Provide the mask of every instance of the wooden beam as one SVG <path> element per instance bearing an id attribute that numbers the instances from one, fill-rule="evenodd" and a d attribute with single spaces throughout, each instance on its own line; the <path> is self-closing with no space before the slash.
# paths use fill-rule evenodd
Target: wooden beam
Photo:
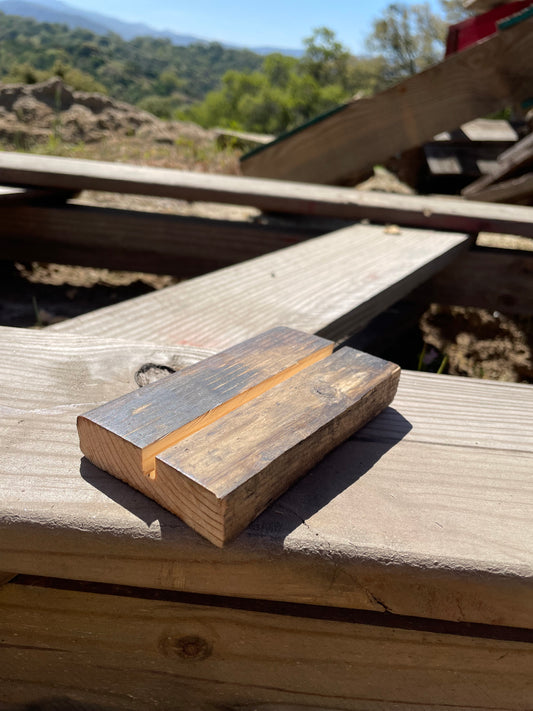
<path id="1" fill-rule="evenodd" d="M 480 178 L 469 185 L 462 191 L 463 195 L 470 198 L 477 199 L 476 195 L 485 188 L 498 182 L 507 177 L 511 177 L 517 171 L 524 170 L 528 165 L 533 163 L 533 134 L 530 135 L 515 144 L 508 150 L 502 153 L 499 157 L 496 165 L 490 173 Z"/>
<path id="2" fill-rule="evenodd" d="M 146 362 L 178 368 L 210 352 L 193 346 L 165 347 L 144 343 L 86 338 L 48 330 L 2 329 L 0 341 L 1 372 L 0 427 L 3 452 L 0 462 L 0 556 L 3 567 L 22 573 L 136 586 L 364 609 L 423 617 L 533 628 L 531 601 L 533 532 L 529 525 L 533 455 L 533 431 L 522 424 L 533 419 L 533 400 L 530 386 L 403 372 L 394 403 L 313 470 L 249 527 L 241 537 L 222 551 L 206 543 L 174 516 L 129 487 L 81 459 L 75 423 L 77 414 L 136 388 L 136 374 Z"/>
<path id="3" fill-rule="evenodd" d="M 352 711 L 356 709 L 383 711 L 393 708 L 447 711 L 451 708 L 521 710 L 528 707 L 533 693 L 531 671 L 532 645 L 520 630 L 505 637 L 492 628 L 478 634 L 476 628 L 450 629 L 445 626 L 424 629 L 393 617 L 387 626 L 356 619 L 322 619 L 301 607 L 279 612 L 246 609 L 246 601 L 238 601 L 245 609 L 233 609 L 213 600 L 211 606 L 149 597 L 150 591 L 103 593 L 60 588 L 61 580 L 52 588 L 36 581 L 28 585 L 11 584 L 0 591 L 0 614 L 2 618 L 2 645 L 0 649 L 0 681 L 3 703 L 46 709 L 74 708 L 91 710 L 119 708 L 141 711 L 154 706 L 162 711 L 224 709 L 239 711 Z"/>
<path id="4" fill-rule="evenodd" d="M 207 174 L 77 159 L 0 152 L 0 180 L 15 185 L 46 186 L 53 190 L 67 189 L 70 185 L 77 189 L 104 190 L 176 198 L 181 200 L 215 202 L 251 206 L 267 212 L 276 212 L 353 220 L 367 219 L 371 221 L 440 230 L 464 231 L 470 233 L 485 231 L 533 236 L 533 213 L 532 209 L 491 207 L 484 203 L 476 204 L 453 198 L 444 199 L 361 191 L 351 189 L 274 180 Z M 51 219 L 58 220 L 57 212 Z M 141 221 L 141 213 L 135 213 Z"/>
<path id="5" fill-rule="evenodd" d="M 439 132 L 453 128 L 462 123 L 505 107 L 508 103 L 530 98 L 533 55 L 529 50 L 533 36 L 533 17 L 514 26 L 447 58 L 439 64 L 372 97 L 353 101 L 336 112 L 314 121 L 243 157 L 240 165 L 246 175 L 330 184 L 354 184 L 370 174 L 374 165 L 384 161 L 400 152 L 423 144 Z"/>
<path id="6" fill-rule="evenodd" d="M 483 201 L 501 203 L 523 202 L 529 205 L 533 200 L 533 171 L 518 177 L 498 182 L 491 184 L 484 188 L 476 190 L 473 196 L 476 200 Z"/>
<path id="7" fill-rule="evenodd" d="M 262 255 L 323 233 L 326 225 L 273 225 L 186 217 L 67 204 L 63 205 L 37 205 L 12 206 L 1 213 L 0 232 L 2 258 L 23 261 L 42 261 L 86 266 L 174 275 L 182 277 L 191 277 Z"/>
<path id="8" fill-rule="evenodd" d="M 65 201 L 74 195 L 74 192 L 70 190 L 62 190 L 26 189 L 0 186 L 0 207 L 8 205 L 12 205 L 31 204 L 45 202 L 60 202 Z"/>
<path id="9" fill-rule="evenodd" d="M 518 314 L 529 316 L 533 311 L 533 252 L 490 248 L 477 248 L 466 253 L 422 285 L 412 294 L 412 298 L 419 300 L 426 304 L 432 302 L 442 304 L 469 306 L 510 314 Z"/>
<path id="10" fill-rule="evenodd" d="M 449 263 L 469 245 L 469 238 L 453 233 L 437 234 L 426 231 L 356 225 L 302 243 L 177 285 L 152 294 L 73 319 L 67 323 L 54 325 L 53 329 L 96 335 L 166 343 L 197 343 L 218 351 L 275 326 L 284 325 L 340 341 L 358 330 L 379 313 Z"/>

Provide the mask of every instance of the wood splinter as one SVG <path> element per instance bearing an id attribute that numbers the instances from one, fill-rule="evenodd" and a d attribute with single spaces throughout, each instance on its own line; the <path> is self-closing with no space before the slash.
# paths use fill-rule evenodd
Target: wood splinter
<path id="1" fill-rule="evenodd" d="M 395 396 L 400 370 L 396 365 L 347 347 L 332 354 L 333 342 L 286 328 L 276 328 L 220 353 L 182 371 L 104 405 L 77 418 L 81 449 L 90 461 L 149 496 L 219 547 L 236 537 L 266 507 L 329 452 L 385 408 Z"/>

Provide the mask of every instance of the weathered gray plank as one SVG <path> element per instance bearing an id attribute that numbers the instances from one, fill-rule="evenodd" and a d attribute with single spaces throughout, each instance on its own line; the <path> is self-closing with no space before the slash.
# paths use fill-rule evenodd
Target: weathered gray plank
<path id="1" fill-rule="evenodd" d="M 531 670 L 533 645 L 525 641 L 477 638 L 473 635 L 386 627 L 347 621 L 332 621 L 303 616 L 279 614 L 87 592 L 10 584 L 0 592 L 0 613 L 3 622 L 0 655 L 0 682 L 3 702 L 34 702 L 54 696 L 56 709 L 62 709 L 58 697 L 75 699 L 75 709 L 106 707 L 139 711 L 155 706 L 164 711 L 213 711 L 220 708 L 244 711 L 327 711 L 389 711 L 396 708 L 447 711 L 452 708 L 474 711 L 521 711 L 528 707 L 533 692 Z"/>
<path id="2" fill-rule="evenodd" d="M 533 163 L 533 133 L 526 137 L 501 154 L 498 159 L 496 166 L 488 174 L 468 185 L 462 192 L 463 195 L 476 199 L 477 193 L 487 187 L 511 175 L 521 169 L 523 173 L 527 165 Z"/>
<path id="3" fill-rule="evenodd" d="M 531 387 L 404 372 L 394 403 L 350 441 L 341 446 L 259 518 L 236 542 L 222 551 L 205 542 L 174 517 L 148 499 L 81 459 L 75 424 L 76 414 L 135 388 L 135 373 L 144 362 L 175 366 L 206 354 L 188 347 L 166 348 L 118 341 L 110 342 L 58 333 L 3 329 L 0 333 L 1 374 L 0 557 L 4 568 L 26 573 L 140 586 L 378 610 L 425 617 L 533 627 L 531 600 L 533 532 L 529 523 L 532 499 L 533 432 L 522 424 L 533 418 L 533 395 Z"/>
<path id="4" fill-rule="evenodd" d="M 245 156 L 241 163 L 242 171 L 248 175 L 331 184 L 354 184 L 372 172 L 373 166 L 401 152 L 423 144 L 439 132 L 453 128 L 462 123 L 498 110 L 511 103 L 530 98 L 533 57 L 528 50 L 533 34 L 533 17 L 450 56 L 440 63 L 372 97 L 353 101 L 338 111 L 312 122 Z"/>
<path id="5" fill-rule="evenodd" d="M 446 265 L 468 245 L 466 236 L 451 233 L 441 234 L 406 229 L 389 231 L 383 227 L 353 226 L 177 285 L 173 287 L 54 326 L 54 330 L 172 344 L 187 343 L 220 350 L 274 326 L 283 325 L 339 341 L 355 332 L 382 310 Z"/>
<path id="6" fill-rule="evenodd" d="M 476 204 L 457 199 L 448 199 L 375 193 L 343 188 L 274 180 L 205 174 L 156 168 L 59 157 L 25 155 L 17 153 L 0 152 L 0 180 L 15 184 L 49 187 L 54 190 L 67 189 L 73 186 L 77 189 L 95 189 L 174 198 L 191 201 L 217 202 L 252 206 L 265 211 L 332 217 L 355 220 L 366 219 L 380 223 L 392 223 L 407 226 L 468 232 L 491 231 L 528 236 L 533 236 L 533 209 L 522 207 L 492 207 L 482 203 Z"/>

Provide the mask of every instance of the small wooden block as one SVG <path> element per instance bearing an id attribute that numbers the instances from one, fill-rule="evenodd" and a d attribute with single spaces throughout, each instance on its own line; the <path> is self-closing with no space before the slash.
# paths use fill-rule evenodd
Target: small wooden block
<path id="1" fill-rule="evenodd" d="M 106 404 L 78 418 L 81 450 L 93 463 L 136 488 L 179 517 L 218 547 L 233 539 L 277 497 L 332 450 L 386 407 L 396 394 L 400 371 L 399 366 L 347 347 L 332 354 L 332 342 L 285 328 L 275 328 L 169 377 Z"/>
<path id="2" fill-rule="evenodd" d="M 78 417 L 77 423 L 81 450 L 92 463 L 146 493 L 146 481 L 153 475 L 155 455 L 176 443 L 297 372 L 331 353 L 334 345 L 331 341 L 284 327 L 277 327 L 202 361 L 175 374 L 114 400 Z"/>
<path id="3" fill-rule="evenodd" d="M 216 545 L 221 546 L 235 537 L 273 501 L 328 453 L 374 417 L 392 401 L 398 385 L 400 370 L 398 366 L 353 349 L 343 348 L 324 360 L 308 368 L 156 457 L 155 499 Z"/>

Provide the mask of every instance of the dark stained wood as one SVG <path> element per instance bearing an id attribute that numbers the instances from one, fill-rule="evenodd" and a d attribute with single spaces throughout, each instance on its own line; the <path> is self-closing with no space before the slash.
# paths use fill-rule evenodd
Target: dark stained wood
<path id="1" fill-rule="evenodd" d="M 529 50 L 533 35 L 533 19 L 529 19 L 448 57 L 440 63 L 372 97 L 353 101 L 340 110 L 315 121 L 244 157 L 241 162 L 242 170 L 246 175 L 331 184 L 355 184 L 371 173 L 373 166 L 400 152 L 423 144 L 440 131 L 452 129 L 469 120 L 496 111 L 514 101 L 530 98 L 533 55 Z"/>
<path id="2" fill-rule="evenodd" d="M 203 605 L 114 594 L 107 594 L 32 585 L 9 584 L 0 590 L 0 617 L 2 621 L 2 644 L 0 648 L 1 705 L 26 703 L 44 711 L 86 711 L 106 710 L 143 711 L 154 707 L 164 711 L 364 711 L 416 710 L 521 711 L 529 708 L 533 692 L 531 672 L 533 645 L 525 640 L 477 637 L 465 624 L 462 634 L 412 629 L 399 626 L 313 618 L 306 613 L 304 604 L 289 615 L 269 611 L 234 609 L 215 604 Z"/>
<path id="3" fill-rule="evenodd" d="M 506 313 L 528 315 L 533 314 L 533 251 L 511 250 L 479 247 L 464 254 L 451 265 L 445 268 L 413 292 L 409 298 L 425 304 L 432 302 L 442 304 L 469 306 Z"/>
<path id="4" fill-rule="evenodd" d="M 78 417 L 78 430 L 81 450 L 93 464 L 130 483 L 142 491 L 150 487 L 150 479 L 153 475 L 155 455 L 260 394 L 270 387 L 329 354 L 333 348 L 333 342 L 279 326 L 190 367 L 105 404 Z"/>
<path id="5" fill-rule="evenodd" d="M 262 224 L 186 217 L 67 204 L 63 205 L 13 206 L 3 211 L 0 223 L 0 236 L 3 258 L 21 261 L 42 261 L 76 265 L 176 275 L 182 277 L 194 276 L 262 255 L 323 233 L 328 228 L 316 225 L 272 226 Z"/>
<path id="6" fill-rule="evenodd" d="M 252 206 L 265 211 L 338 218 L 352 220 L 367 219 L 371 221 L 432 229 L 474 233 L 486 231 L 533 236 L 533 210 L 522 207 L 493 207 L 484 203 L 470 203 L 463 200 L 387 194 L 320 185 L 274 180 L 205 174 L 78 159 L 0 152 L 0 181 L 16 185 L 46 186 L 53 190 L 67 189 L 71 185 L 78 189 L 96 189 L 197 201 L 217 202 Z M 51 212 L 50 220 L 59 220 L 58 213 Z"/>
<path id="7" fill-rule="evenodd" d="M 216 545 L 221 546 L 236 537 L 271 503 L 329 452 L 383 410 L 392 400 L 396 391 L 400 373 L 398 366 L 350 348 L 344 348 L 304 370 L 157 456 L 151 497 Z"/>

